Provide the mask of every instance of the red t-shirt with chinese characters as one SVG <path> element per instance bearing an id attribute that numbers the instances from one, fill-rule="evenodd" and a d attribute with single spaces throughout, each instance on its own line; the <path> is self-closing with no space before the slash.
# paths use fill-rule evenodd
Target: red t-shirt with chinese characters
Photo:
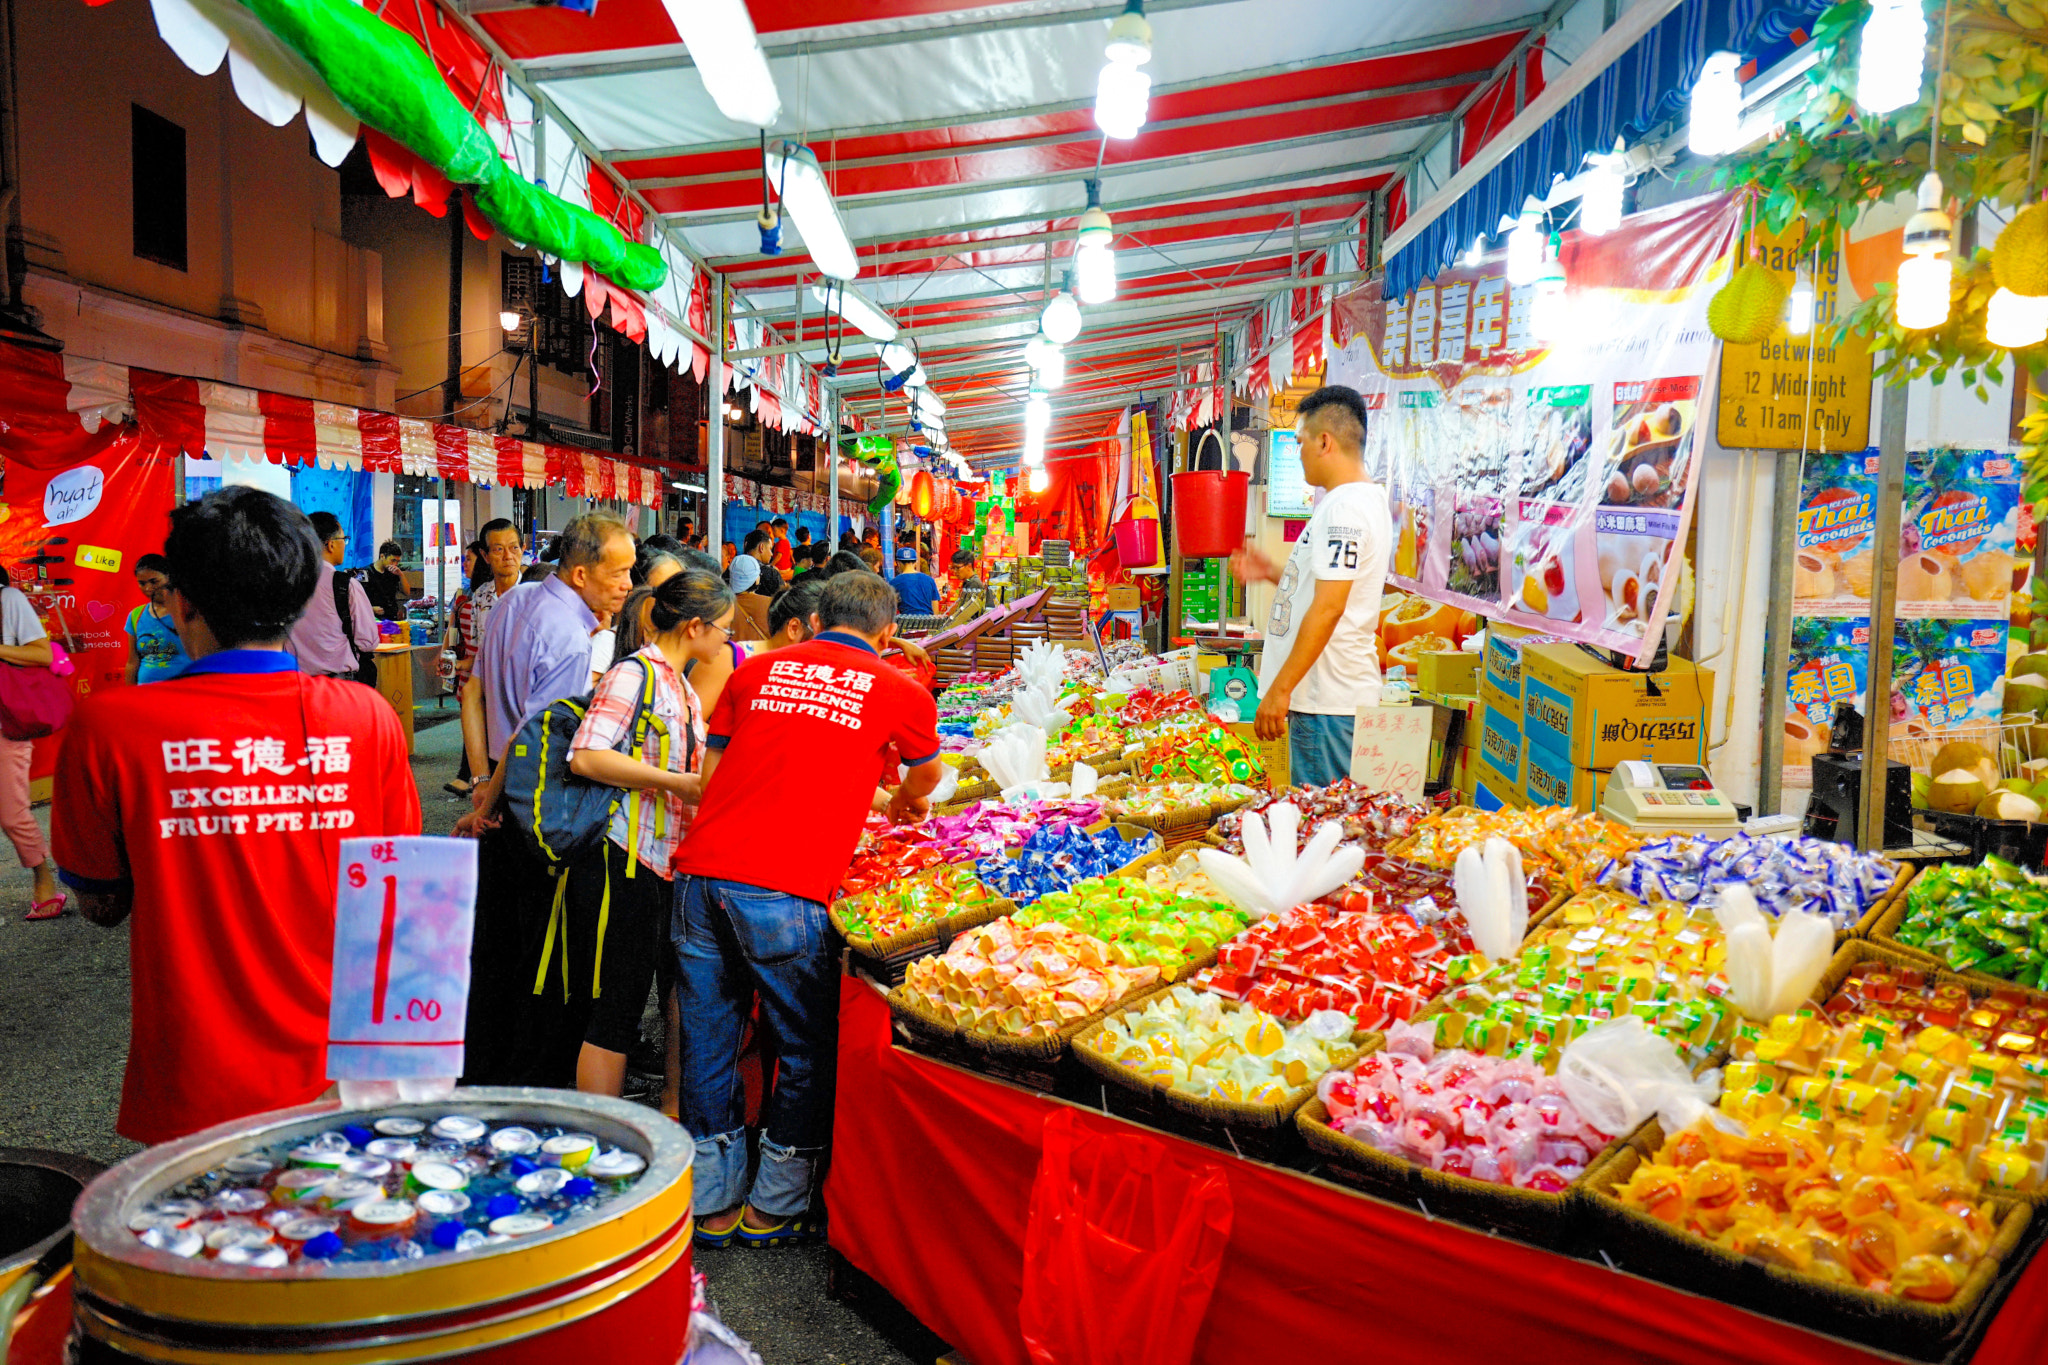
<path id="1" fill-rule="evenodd" d="M 206 656 L 178 677 L 148 686 L 105 691 L 83 700 L 66 729 L 53 785 L 52 848 L 64 881 L 83 892 L 131 887 L 131 1041 L 117 1130 L 133 1140 L 154 1144 L 240 1117 L 312 1100 L 328 1087 L 325 1067 L 340 839 L 419 833 L 421 814 L 402 727 L 390 704 L 371 687 L 298 673 L 288 652 L 237 650 Z"/>
<path id="2" fill-rule="evenodd" d="M 850 865 L 877 784 L 898 752 L 909 767 L 939 755 L 936 706 L 930 693 L 880 658 L 858 636 L 827 630 L 810 642 L 754 656 L 733 672 L 707 724 L 707 747 L 723 751 L 701 805 L 675 858 L 676 873 L 732 880 L 820 902 L 828 902 Z"/>

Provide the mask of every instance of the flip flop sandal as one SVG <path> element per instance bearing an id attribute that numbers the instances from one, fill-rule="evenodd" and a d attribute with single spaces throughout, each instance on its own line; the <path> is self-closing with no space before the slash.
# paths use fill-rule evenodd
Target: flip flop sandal
<path id="1" fill-rule="evenodd" d="M 823 1220 L 801 1215 L 781 1220 L 766 1228 L 756 1228 L 747 1221 L 748 1215 L 744 1213 L 733 1229 L 741 1245 L 758 1248 L 801 1244 L 819 1240 L 824 1234 Z"/>
<path id="2" fill-rule="evenodd" d="M 33 903 L 23 919 L 27 921 L 35 921 L 55 919 L 64 915 L 67 905 L 67 896 L 61 895 Z"/>
<path id="3" fill-rule="evenodd" d="M 702 1222 L 697 1223 L 693 1233 L 696 1245 L 711 1249 L 723 1249 L 730 1246 L 739 1236 L 741 1224 L 744 1219 L 743 1214 L 741 1219 L 736 1220 L 722 1232 L 707 1231 Z"/>

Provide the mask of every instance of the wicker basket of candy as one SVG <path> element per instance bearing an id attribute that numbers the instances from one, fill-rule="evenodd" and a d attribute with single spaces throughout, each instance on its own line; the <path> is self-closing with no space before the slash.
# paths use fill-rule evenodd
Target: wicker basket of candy
<path id="1" fill-rule="evenodd" d="M 1923 869 L 1870 926 L 1870 940 L 1920 962 L 1961 976 L 1980 986 L 2002 987 L 2032 996 L 2048 994 L 2048 878 L 1991 855 L 1977 865 L 1944 865 Z"/>
<path id="2" fill-rule="evenodd" d="M 1179 985 L 1115 1013 L 1081 1033 L 1073 1042 L 1074 1059 L 1098 1078 L 1103 1106 L 1110 1112 L 1256 1159 L 1281 1160 L 1300 1151 L 1300 1136 L 1292 1121 L 1295 1112 L 1313 1099 L 1317 1080 L 1331 1068 L 1351 1065 L 1361 1048 L 1377 1046 L 1380 1035 L 1355 1030 L 1350 1020 L 1336 1013 L 1290 1026 L 1256 1008 Z"/>
<path id="3" fill-rule="evenodd" d="M 1820 915 L 1834 927 L 1837 945 L 1851 937 L 1867 937 L 1870 928 L 1903 891 L 1913 875 L 1912 867 L 1876 854 L 1865 854 L 1835 842 L 1808 838 L 1774 839 L 1737 833 L 1721 839 L 1679 834 L 1651 840 L 1608 863 L 1599 875 L 1599 884 L 1646 900 L 1666 899 L 1684 902 L 1713 897 L 1715 886 L 1736 882 L 1748 887 L 1762 910 L 1774 916 L 1796 908 Z"/>
<path id="4" fill-rule="evenodd" d="M 982 884 L 970 865 L 955 864 L 922 871 L 877 889 L 838 899 L 830 908 L 829 917 L 853 956 L 853 966 L 893 985 L 899 983 L 909 960 L 941 951 L 958 932 L 1013 913 L 1017 907 Z"/>
<path id="5" fill-rule="evenodd" d="M 944 954 L 911 962 L 904 981 L 887 996 L 900 1038 L 911 1047 L 943 1060 L 1042 1092 L 1053 1090 L 1069 1040 L 1113 1010 L 1158 988 L 1156 969 L 1116 967 L 1109 944 L 1057 924 L 1024 925 L 1005 917 L 958 935 Z"/>

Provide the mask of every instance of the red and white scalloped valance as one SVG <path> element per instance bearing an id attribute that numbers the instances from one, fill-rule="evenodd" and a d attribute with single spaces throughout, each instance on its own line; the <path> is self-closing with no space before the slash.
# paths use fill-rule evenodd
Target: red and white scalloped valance
<path id="1" fill-rule="evenodd" d="M 529 488 L 560 487 L 570 496 L 618 499 L 645 506 L 660 505 L 663 479 L 657 470 L 577 449 L 542 444 L 434 422 L 139 369 L 127 369 L 125 385 L 133 420 L 193 456 L 444 478 L 477 484 Z M 118 367 L 94 366 L 91 415 L 99 419 L 125 415 L 108 398 L 116 390 Z"/>

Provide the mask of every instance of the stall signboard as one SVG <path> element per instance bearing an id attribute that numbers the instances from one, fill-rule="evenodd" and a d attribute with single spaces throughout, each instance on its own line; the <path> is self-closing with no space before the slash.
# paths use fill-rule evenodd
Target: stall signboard
<path id="1" fill-rule="evenodd" d="M 1893 694 L 1886 707 L 1893 739 L 1905 742 L 1966 733 L 1975 739 L 1995 724 L 2002 709 L 1996 683 L 2004 672 L 2010 611 L 2031 567 L 2019 543 L 2023 531 L 2018 462 L 2005 452 L 1941 449 L 1906 453 L 1895 604 Z M 1793 626 L 1785 698 L 1786 739 L 1783 778 L 1788 787 L 1811 784 L 1810 756 L 1824 747 L 1836 705 L 1845 701 L 1864 711 L 1869 605 L 1875 557 L 1878 450 L 1868 449 L 1849 456 L 1809 456 L 1803 461 L 1793 577 Z M 1902 761 L 1918 761 L 1911 747 L 1893 750 Z"/>
<path id="2" fill-rule="evenodd" d="M 1307 518 L 1313 513 L 1315 491 L 1308 485 L 1304 476 L 1297 433 L 1291 430 L 1275 430 L 1270 435 L 1267 465 L 1266 492 L 1266 515 L 1283 518 Z"/>
<path id="3" fill-rule="evenodd" d="M 1560 256 L 1568 279 L 1556 336 L 1538 340 L 1535 288 L 1508 283 L 1503 252 L 1445 271 L 1404 299 L 1384 300 L 1367 284 L 1354 340 L 1332 358 L 1328 380 L 1359 389 L 1368 407 L 1367 470 L 1387 490 L 1394 531 L 1389 579 L 1397 587 L 1516 624 L 1626 652 L 1646 664 L 1655 652 L 1692 515 L 1715 342 L 1704 321 L 1707 302 L 1727 277 L 1741 214 L 1732 201 L 1710 196 L 1637 214 L 1603 237 L 1566 233 Z"/>
<path id="4" fill-rule="evenodd" d="M 1866 340 L 1852 332 L 1836 339 L 1830 335 L 1840 299 L 1840 255 L 1813 269 L 1814 320 L 1805 335 L 1791 336 L 1782 321 L 1769 337 L 1759 343 L 1724 345 L 1720 367 L 1717 439 L 1727 449 L 1787 449 L 1820 452 L 1860 451 L 1868 443 L 1872 385 L 1872 365 Z M 1755 259 L 1779 277 L 1789 292 L 1808 246 L 1804 222 L 1782 234 L 1757 233 Z"/>
<path id="5" fill-rule="evenodd" d="M 462 577 L 461 506 L 457 500 L 423 499 L 421 509 L 422 552 L 424 589 L 444 603 L 451 603 L 466 587 Z"/>

